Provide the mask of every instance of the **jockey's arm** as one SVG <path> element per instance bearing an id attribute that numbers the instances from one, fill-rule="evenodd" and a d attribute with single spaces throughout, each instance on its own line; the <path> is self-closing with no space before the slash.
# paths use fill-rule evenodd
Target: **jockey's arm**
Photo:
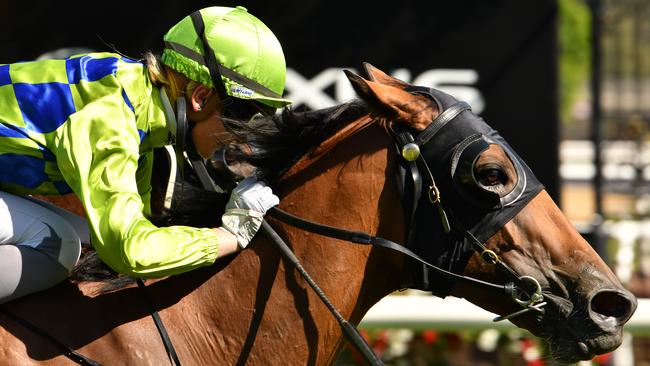
<path id="1" fill-rule="evenodd" d="M 214 263 L 220 250 L 220 238 L 224 239 L 228 248 L 228 237 L 217 233 L 215 229 L 174 226 L 159 228 L 153 225 L 144 215 L 145 206 L 139 192 L 136 175 L 140 153 L 140 140 L 133 113 L 122 105 L 122 99 L 119 95 L 114 98 L 104 98 L 92 102 L 92 107 L 87 106 L 71 116 L 59 135 L 59 149 L 56 153 L 58 163 L 68 183 L 79 197 L 87 213 L 94 248 L 105 263 L 118 272 L 137 277 L 156 277 L 177 274 Z"/>

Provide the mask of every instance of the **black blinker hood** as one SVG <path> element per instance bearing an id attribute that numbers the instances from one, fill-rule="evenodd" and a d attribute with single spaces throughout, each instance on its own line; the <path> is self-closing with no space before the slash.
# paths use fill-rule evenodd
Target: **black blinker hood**
<path id="1" fill-rule="evenodd" d="M 479 117 L 467 109 L 444 125 L 427 143 L 420 147 L 421 154 L 433 175 L 440 192 L 442 204 L 450 219 L 452 229 L 450 234 L 444 234 L 436 207 L 430 203 L 426 194 L 422 194 L 413 222 L 415 226 L 412 250 L 441 268 L 457 273 L 462 273 L 474 250 L 472 245 L 463 232 L 463 228 L 471 232 L 480 242 L 484 243 L 517 214 L 533 198 L 544 188 L 521 158 L 515 153 L 500 135 Z M 460 191 L 461 187 L 455 183 L 452 174 L 452 158 L 459 144 L 471 136 L 477 134 L 485 136 L 488 141 L 501 145 L 516 166 L 520 180 L 517 193 L 501 204 L 476 205 L 467 200 L 467 195 Z M 443 297 L 449 294 L 453 287 L 448 278 L 420 266 L 415 266 L 423 269 L 423 284 L 413 286 L 420 289 L 433 291 L 434 295 Z M 458 102 L 454 97 L 438 90 L 429 88 L 414 87 L 408 91 L 425 95 L 431 98 L 438 104 L 440 113 Z M 428 181 L 422 189 L 428 189 Z"/>

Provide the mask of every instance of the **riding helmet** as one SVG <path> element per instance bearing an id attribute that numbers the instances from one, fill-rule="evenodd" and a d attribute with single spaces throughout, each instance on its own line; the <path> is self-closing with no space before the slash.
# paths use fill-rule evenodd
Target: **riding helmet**
<path id="1" fill-rule="evenodd" d="M 226 93 L 231 97 L 256 101 L 273 108 L 281 108 L 292 102 L 282 97 L 285 85 L 286 67 L 283 51 L 278 40 L 268 27 L 244 8 L 239 6 L 235 8 L 214 6 L 198 10 L 196 14 L 187 16 L 171 28 L 164 36 L 165 47 L 162 54 L 163 63 L 191 79 L 219 90 L 221 86 L 215 86 L 210 71 L 215 69 L 209 62 L 211 52 L 219 65 L 217 70 Z M 201 25 L 197 28 L 197 18 Z"/>

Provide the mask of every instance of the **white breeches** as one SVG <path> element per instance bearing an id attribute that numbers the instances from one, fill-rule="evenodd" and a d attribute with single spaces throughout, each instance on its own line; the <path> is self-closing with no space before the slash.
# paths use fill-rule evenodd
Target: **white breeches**
<path id="1" fill-rule="evenodd" d="M 49 288 L 66 279 L 78 260 L 81 252 L 81 242 L 89 243 L 88 229 L 83 218 L 50 204 L 25 197 L 21 197 L 0 191 L 0 304 L 22 296 Z"/>

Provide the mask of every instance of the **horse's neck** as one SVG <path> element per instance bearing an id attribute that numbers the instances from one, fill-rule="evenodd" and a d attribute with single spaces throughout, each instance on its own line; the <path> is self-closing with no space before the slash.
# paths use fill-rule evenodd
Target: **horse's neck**
<path id="1" fill-rule="evenodd" d="M 277 364 L 325 364 L 340 346 L 342 335 L 336 321 L 316 293 L 280 253 L 273 244 L 263 233 L 259 233 L 253 243 L 202 285 L 200 290 L 193 292 L 188 300 L 201 305 L 203 316 L 219 324 L 219 332 L 250 347 L 244 363 Z M 345 229 L 363 231 L 401 243 L 404 237 L 402 211 L 389 162 L 389 137 L 379 125 L 371 125 L 341 141 L 312 163 L 283 182 L 276 190 L 281 197 L 281 208 L 302 218 Z M 341 314 L 353 323 L 358 323 L 372 305 L 399 286 L 399 275 L 403 259 L 363 245 L 349 243 L 310 233 L 270 218 L 269 221 L 291 248 L 301 264 Z M 262 339 L 274 345 L 264 344 L 267 349 L 282 349 L 291 344 L 302 351 L 290 354 L 270 354 L 256 345 Z M 240 349 L 224 350 L 223 360 L 240 363 L 242 356 Z M 281 329 L 282 336 L 262 337 L 262 335 L 274 334 Z"/>
<path id="2" fill-rule="evenodd" d="M 350 123 L 335 133 L 315 148 L 308 154 L 304 156 L 285 173 L 283 178 L 287 179 L 310 166 L 317 161 L 332 149 L 339 145 L 340 142 L 356 134 L 377 121 L 373 119 L 368 115 L 366 115 Z"/>
<path id="3" fill-rule="evenodd" d="M 328 148 L 326 154 L 320 154 L 319 159 L 286 181 L 282 191 L 287 194 L 282 198 L 281 208 L 306 219 L 345 229 L 365 232 L 399 242 L 404 242 L 404 219 L 395 177 L 394 161 L 390 158 L 392 151 L 388 149 L 392 141 L 381 124 L 370 124 L 362 119 L 354 129 L 350 129 L 336 145 Z M 340 282 L 331 281 L 341 287 L 349 287 L 350 292 L 356 291 L 360 301 L 357 305 L 363 313 L 376 301 L 399 287 L 398 274 L 385 271 L 401 266 L 399 259 L 386 255 L 372 255 L 369 247 L 309 234 L 297 229 L 287 229 L 300 257 L 313 262 L 314 268 L 325 266 L 330 273 L 340 273 Z M 309 245 L 300 244 L 308 239 Z"/>

